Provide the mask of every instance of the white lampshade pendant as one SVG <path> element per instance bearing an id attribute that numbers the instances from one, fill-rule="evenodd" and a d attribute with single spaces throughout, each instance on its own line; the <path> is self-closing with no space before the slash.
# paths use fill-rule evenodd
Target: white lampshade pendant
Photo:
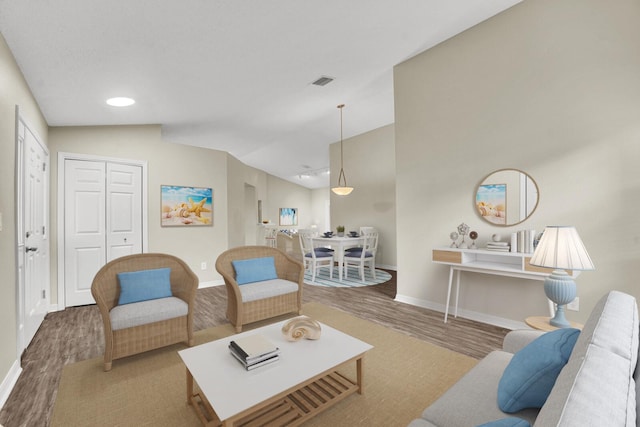
<path id="1" fill-rule="evenodd" d="M 342 110 L 345 105 L 341 104 L 336 107 L 340 109 L 340 154 L 341 166 L 338 181 L 338 186 L 331 189 L 335 194 L 343 196 L 348 195 L 352 192 L 354 188 L 347 185 L 346 177 L 343 168 L 343 141 Z"/>

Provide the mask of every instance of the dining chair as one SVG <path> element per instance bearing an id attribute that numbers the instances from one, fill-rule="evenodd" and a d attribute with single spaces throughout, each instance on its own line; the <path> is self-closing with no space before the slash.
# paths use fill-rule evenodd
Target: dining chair
<path id="1" fill-rule="evenodd" d="M 334 251 L 326 248 L 318 248 L 314 247 L 312 239 L 316 233 L 307 231 L 299 231 L 298 236 L 299 236 L 300 246 L 302 253 L 305 270 L 310 268 L 312 273 L 312 282 L 315 282 L 315 279 L 318 269 L 323 268 L 329 268 L 329 274 L 331 279 L 333 276 L 334 256 L 333 255 Z"/>
<path id="2" fill-rule="evenodd" d="M 359 229 L 359 235 L 362 236 L 367 233 L 376 232 L 377 232 L 376 228 L 371 226 L 361 226 Z M 345 253 L 348 252 L 360 252 L 362 249 L 362 245 L 358 245 L 350 248 L 345 249 Z"/>
<path id="3" fill-rule="evenodd" d="M 275 227 L 266 227 L 265 230 L 265 240 L 266 246 L 274 248 L 276 248 L 276 241 L 278 233 L 278 229 Z"/>
<path id="4" fill-rule="evenodd" d="M 345 251 L 343 259 L 344 269 L 344 276 L 348 278 L 348 270 L 349 266 L 358 268 L 362 282 L 365 283 L 365 272 L 364 267 L 368 262 L 373 279 L 376 280 L 375 265 L 375 258 L 379 236 L 378 232 L 368 232 L 361 235 L 364 239 L 363 246 L 359 250 Z"/>

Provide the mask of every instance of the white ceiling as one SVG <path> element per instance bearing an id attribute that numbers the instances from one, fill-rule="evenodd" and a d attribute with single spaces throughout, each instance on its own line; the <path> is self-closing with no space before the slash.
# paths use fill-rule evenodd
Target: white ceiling
<path id="1" fill-rule="evenodd" d="M 0 30 L 18 63 L 46 119 L 50 126 L 134 124 L 160 124 L 166 141 L 227 151 L 244 163 L 284 179 L 312 188 L 329 186 L 328 175 L 305 180 L 298 177 L 303 171 L 326 169 L 329 165 L 329 145 L 340 140 L 340 118 L 337 104 L 344 103 L 344 139 L 394 123 L 393 66 L 514 5 L 522 0 L 325 0 L 320 2 L 289 0 L 0 0 Z M 136 99 L 136 105 L 120 109 L 105 105 L 106 98 L 125 95 Z M 310 84 L 323 75 L 336 80 L 324 87 Z"/>

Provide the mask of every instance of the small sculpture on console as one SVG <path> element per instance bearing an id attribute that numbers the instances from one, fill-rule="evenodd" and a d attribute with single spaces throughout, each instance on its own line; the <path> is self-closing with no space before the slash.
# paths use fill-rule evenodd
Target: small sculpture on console
<path id="1" fill-rule="evenodd" d="M 472 243 L 469 248 L 472 249 L 477 249 L 477 247 L 475 241 L 478 237 L 478 233 L 475 231 L 471 231 L 469 234 L 470 239 L 471 237 Z"/>
<path id="2" fill-rule="evenodd" d="M 467 243 L 465 241 L 465 235 L 469 232 L 469 228 L 470 228 L 467 224 L 463 223 L 461 223 L 458 227 L 458 233 L 462 236 L 462 240 L 458 246 L 458 248 L 465 249 L 469 248 L 468 247 Z"/>
<path id="3" fill-rule="evenodd" d="M 453 231 L 455 232 L 451 232 L 449 237 L 452 241 L 450 248 L 457 248 L 457 240 L 459 236 L 457 232 Z"/>

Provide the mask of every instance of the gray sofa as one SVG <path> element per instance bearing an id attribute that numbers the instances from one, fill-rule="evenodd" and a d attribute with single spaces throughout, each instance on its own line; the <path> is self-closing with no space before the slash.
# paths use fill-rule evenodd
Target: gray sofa
<path id="1" fill-rule="evenodd" d="M 475 426 L 509 417 L 517 417 L 528 421 L 531 425 L 540 427 L 561 426 L 583 427 L 588 426 L 640 426 L 636 415 L 639 411 L 640 385 L 640 368 L 638 364 L 639 331 L 638 308 L 634 297 L 618 291 L 611 291 L 602 298 L 594 308 L 577 340 L 566 365 L 562 368 L 544 405 L 539 409 L 526 409 L 513 414 L 506 414 L 499 409 L 497 402 L 498 385 L 503 372 L 516 352 L 544 332 L 527 330 L 509 332 L 503 341 L 503 350 L 490 353 L 453 386 L 423 412 L 421 418 L 411 421 L 409 427 L 446 426 Z"/>

